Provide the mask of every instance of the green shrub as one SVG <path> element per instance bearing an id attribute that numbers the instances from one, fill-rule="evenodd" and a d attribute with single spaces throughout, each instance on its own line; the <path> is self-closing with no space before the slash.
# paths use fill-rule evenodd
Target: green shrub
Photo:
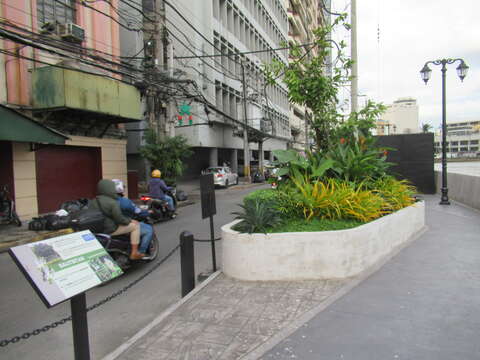
<path id="1" fill-rule="evenodd" d="M 412 204 L 415 202 L 414 194 L 416 193 L 416 188 L 410 184 L 407 180 L 398 180 L 391 176 L 385 176 L 374 181 L 370 186 L 373 192 L 382 197 L 385 201 L 385 211 L 391 212 L 399 210 Z"/>
<path id="2" fill-rule="evenodd" d="M 235 219 L 239 219 L 243 221 L 235 225 L 234 230 L 246 233 L 256 233 L 261 232 L 266 233 L 268 228 L 278 225 L 281 221 L 278 210 L 272 208 L 268 202 L 265 202 L 258 198 L 254 198 L 253 200 L 245 202 L 245 205 L 239 205 L 243 210 L 243 212 L 232 212 L 233 215 L 236 215 Z"/>
<path id="3" fill-rule="evenodd" d="M 345 220 L 333 220 L 313 218 L 311 221 L 307 221 L 303 218 L 292 218 L 284 220 L 281 224 L 273 228 L 268 229 L 268 233 L 293 232 L 304 232 L 325 231 L 342 230 L 352 228 L 359 226 L 363 224 L 361 221 L 349 219 Z"/>
<path id="4" fill-rule="evenodd" d="M 340 143 L 326 155 L 333 161 L 333 165 L 329 172 L 329 176 L 340 179 L 357 183 L 358 184 L 367 179 L 376 179 L 385 176 L 387 170 L 392 164 L 386 161 L 386 156 L 382 149 L 376 148 L 372 146 L 367 146 L 365 138 L 361 138 L 357 141 Z"/>
<path id="5" fill-rule="evenodd" d="M 245 197 L 243 201 L 245 205 L 249 202 L 251 202 L 257 200 L 268 203 L 273 207 L 277 207 L 279 199 L 278 198 L 278 193 L 276 190 L 272 189 L 260 189 L 254 191 L 250 193 L 246 196 Z"/>

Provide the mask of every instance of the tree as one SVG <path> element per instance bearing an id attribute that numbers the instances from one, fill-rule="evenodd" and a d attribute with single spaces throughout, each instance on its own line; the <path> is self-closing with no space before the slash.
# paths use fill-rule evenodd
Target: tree
<path id="1" fill-rule="evenodd" d="M 295 60 L 287 64 L 280 61 L 275 61 L 270 65 L 266 66 L 265 70 L 269 84 L 273 84 L 281 75 L 289 90 L 289 97 L 290 101 L 309 108 L 313 115 L 309 121 L 316 143 L 317 150 L 327 150 L 330 146 L 330 134 L 342 116 L 337 112 L 337 106 L 339 102 L 338 91 L 350 78 L 348 73 L 353 62 L 342 53 L 346 45 L 343 41 L 338 44 L 330 39 L 332 31 L 336 26 L 340 24 L 349 29 L 349 25 L 345 23 L 346 14 L 342 14 L 335 19 L 332 24 L 314 30 L 314 44 L 302 53 L 302 48 L 294 46 L 290 52 L 290 57 Z M 325 70 L 328 65 L 334 45 L 337 50 L 337 55 L 332 67 L 332 76 L 328 75 Z M 317 53 L 312 56 L 314 47 Z"/>
<path id="2" fill-rule="evenodd" d="M 179 136 L 169 137 L 162 139 L 151 129 L 150 129 L 145 132 L 144 137 L 146 144 L 140 148 L 140 152 L 141 156 L 150 162 L 151 166 L 160 170 L 161 170 L 163 178 L 168 182 L 172 183 L 175 182 L 177 177 L 182 175 L 185 168 L 184 161 L 194 153 L 190 148 L 185 137 Z"/>
<path id="3" fill-rule="evenodd" d="M 432 131 L 429 131 L 433 128 L 432 127 L 430 124 L 426 123 L 425 123 L 423 124 L 422 125 L 422 132 L 424 133 L 428 133 Z"/>

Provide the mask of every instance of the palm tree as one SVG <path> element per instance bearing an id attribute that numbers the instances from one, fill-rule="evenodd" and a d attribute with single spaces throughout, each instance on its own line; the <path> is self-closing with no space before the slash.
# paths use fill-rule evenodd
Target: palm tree
<path id="1" fill-rule="evenodd" d="M 423 123 L 425 124 L 422 124 L 422 132 L 425 133 L 429 133 L 432 128 L 433 127 L 429 124 L 427 123 Z"/>

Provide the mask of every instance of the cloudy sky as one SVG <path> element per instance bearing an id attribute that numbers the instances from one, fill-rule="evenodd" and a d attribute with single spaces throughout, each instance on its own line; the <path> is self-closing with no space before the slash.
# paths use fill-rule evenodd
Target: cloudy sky
<path id="1" fill-rule="evenodd" d="M 359 93 L 367 96 L 359 98 L 359 105 L 363 104 L 366 98 L 389 104 L 401 97 L 415 97 L 419 105 L 419 124 L 427 123 L 436 128 L 441 124 L 441 66 L 429 65 L 432 70 L 431 79 L 426 86 L 422 80 L 419 72 L 426 61 L 445 58 L 463 58 L 470 68 L 467 76 L 462 84 L 456 73 L 457 63 L 447 66 L 447 122 L 470 120 L 480 120 L 480 80 L 478 76 L 480 69 L 480 0 L 460 0 L 456 1 L 438 0 L 357 0 Z M 332 0 L 332 10 L 350 12 L 350 0 Z M 349 40 L 349 34 L 339 31 L 334 38 Z M 349 94 L 345 89 L 344 96 L 348 98 Z M 378 39 L 377 28 L 380 34 Z"/>

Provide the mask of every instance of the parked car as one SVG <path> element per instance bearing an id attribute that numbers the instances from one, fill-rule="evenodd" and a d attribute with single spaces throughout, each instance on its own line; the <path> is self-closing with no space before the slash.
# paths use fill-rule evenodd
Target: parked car
<path id="1" fill-rule="evenodd" d="M 201 173 L 206 174 L 212 173 L 214 176 L 214 184 L 220 186 L 227 188 L 230 185 L 238 185 L 238 174 L 232 172 L 230 168 L 222 166 L 220 167 L 210 167 Z"/>

